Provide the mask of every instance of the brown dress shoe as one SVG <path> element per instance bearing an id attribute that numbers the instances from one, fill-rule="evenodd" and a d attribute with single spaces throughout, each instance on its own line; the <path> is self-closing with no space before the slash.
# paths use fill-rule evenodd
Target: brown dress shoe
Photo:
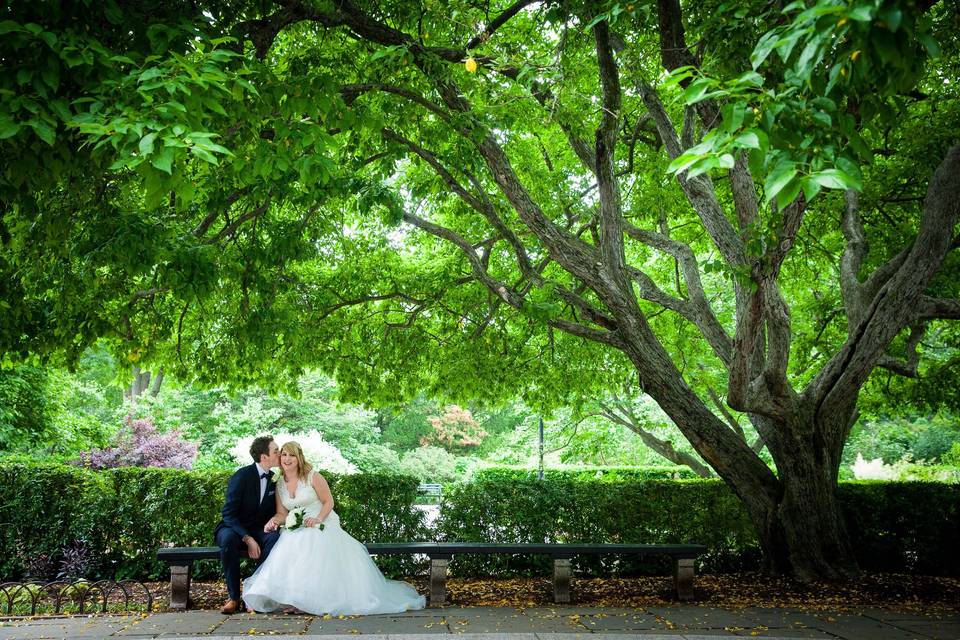
<path id="1" fill-rule="evenodd" d="M 244 610 L 243 603 L 239 600 L 230 599 L 221 607 L 220 612 L 225 615 L 230 615 Z"/>

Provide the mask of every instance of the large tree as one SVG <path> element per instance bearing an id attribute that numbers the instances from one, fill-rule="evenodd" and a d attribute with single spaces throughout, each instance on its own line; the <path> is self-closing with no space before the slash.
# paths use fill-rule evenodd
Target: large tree
<path id="1" fill-rule="evenodd" d="M 878 368 L 916 376 L 923 352 L 955 347 L 956 333 L 944 321 L 960 317 L 956 253 L 960 192 L 955 4 L 824 0 L 810 3 L 563 2 L 169 2 L 158 11 L 135 3 L 16 3 L 1 15 L 3 75 L 0 88 L 1 342 L 8 359 L 63 356 L 69 361 L 101 337 L 129 360 L 208 382 L 282 384 L 310 365 L 335 374 L 350 396 L 370 402 L 439 391 L 453 398 L 525 396 L 548 405 L 615 391 L 629 375 L 659 404 L 701 456 L 741 498 L 756 526 L 768 568 L 807 578 L 845 578 L 856 571 L 834 492 L 843 446 L 857 413 L 858 394 Z M 776 469 L 763 462 L 741 420 L 763 440 Z"/>

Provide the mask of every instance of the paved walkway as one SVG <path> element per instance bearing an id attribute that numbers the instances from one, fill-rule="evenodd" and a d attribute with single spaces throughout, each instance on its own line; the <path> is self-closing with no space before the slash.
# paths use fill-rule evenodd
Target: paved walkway
<path id="1" fill-rule="evenodd" d="M 588 635 L 595 640 L 624 640 L 625 635 L 650 640 L 711 640 L 734 637 L 757 637 L 775 639 L 818 638 L 836 640 L 960 640 L 960 615 L 933 615 L 903 614 L 877 609 L 864 609 L 856 613 L 751 608 L 732 610 L 686 605 L 628 609 L 578 607 L 574 605 L 523 609 L 490 607 L 438 608 L 400 614 L 342 618 L 287 615 L 241 614 L 228 617 L 213 611 L 127 615 L 99 615 L 87 617 L 15 618 L 0 620 L 0 640 L 67 638 L 82 640 L 97 638 L 152 638 L 167 637 L 212 639 L 265 634 L 278 638 L 323 637 L 330 640 L 338 636 L 345 639 L 358 634 L 382 640 L 426 640 L 441 635 L 464 635 L 466 640 L 570 640 L 570 634 Z"/>

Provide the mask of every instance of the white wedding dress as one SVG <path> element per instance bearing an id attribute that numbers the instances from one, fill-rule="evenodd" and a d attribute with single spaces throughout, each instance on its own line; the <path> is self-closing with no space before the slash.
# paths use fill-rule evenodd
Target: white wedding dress
<path id="1" fill-rule="evenodd" d="M 406 582 L 385 579 L 364 546 L 341 528 L 339 517 L 334 510 L 324 520 L 325 529 L 301 527 L 292 531 L 284 530 L 267 558 L 251 577 L 244 582 L 243 598 L 248 608 L 260 612 L 270 612 L 289 606 L 313 614 L 328 614 L 336 615 L 393 613 L 425 608 L 425 598 Z M 313 470 L 309 478 L 298 482 L 295 496 L 290 495 L 284 481 L 277 483 L 282 505 L 289 510 L 299 507 L 305 508 L 305 517 L 315 517 L 321 510 L 322 505 L 312 485 Z"/>

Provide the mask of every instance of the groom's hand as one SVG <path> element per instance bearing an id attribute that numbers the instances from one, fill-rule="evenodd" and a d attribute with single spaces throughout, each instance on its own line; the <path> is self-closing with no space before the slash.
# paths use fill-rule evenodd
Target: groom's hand
<path id="1" fill-rule="evenodd" d="M 248 535 L 244 539 L 247 549 L 248 557 L 255 560 L 259 559 L 261 551 L 259 546 L 257 542 L 253 537 Z"/>

